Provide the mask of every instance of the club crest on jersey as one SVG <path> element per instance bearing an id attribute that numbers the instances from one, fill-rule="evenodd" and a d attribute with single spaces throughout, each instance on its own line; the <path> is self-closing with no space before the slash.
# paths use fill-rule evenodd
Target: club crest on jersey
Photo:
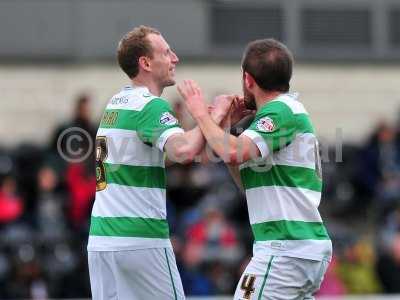
<path id="1" fill-rule="evenodd" d="M 258 130 L 266 132 L 271 132 L 275 130 L 275 126 L 273 121 L 271 118 L 267 117 L 263 117 L 258 121 L 256 126 Z"/>
<path id="2" fill-rule="evenodd" d="M 160 124 L 165 125 L 174 125 L 178 123 L 178 121 L 172 114 L 168 112 L 164 112 L 161 116 L 160 119 Z"/>

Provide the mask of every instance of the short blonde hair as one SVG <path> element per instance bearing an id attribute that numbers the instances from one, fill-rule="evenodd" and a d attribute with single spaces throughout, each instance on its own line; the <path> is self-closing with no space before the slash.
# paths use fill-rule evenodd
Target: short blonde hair
<path id="1" fill-rule="evenodd" d="M 138 75 L 139 70 L 139 66 L 138 61 L 141 56 L 145 56 L 152 57 L 153 51 L 151 44 L 147 37 L 150 34 L 161 34 L 157 29 L 142 25 L 134 28 L 123 36 L 118 45 L 117 53 L 117 57 L 119 65 L 123 71 L 127 74 L 129 78 L 133 78 Z"/>

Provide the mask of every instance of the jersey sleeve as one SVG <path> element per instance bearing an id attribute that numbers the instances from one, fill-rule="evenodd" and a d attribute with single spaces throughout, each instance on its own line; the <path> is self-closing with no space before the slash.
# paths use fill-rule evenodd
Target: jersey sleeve
<path id="1" fill-rule="evenodd" d="M 159 98 L 155 98 L 146 105 L 141 112 L 138 119 L 137 128 L 138 137 L 146 144 L 157 147 L 161 151 L 162 151 L 167 140 L 171 135 L 184 132 L 179 123 L 170 105 L 166 100 Z"/>
<path id="2" fill-rule="evenodd" d="M 296 131 L 296 125 L 295 118 L 290 108 L 283 103 L 276 101 L 278 102 L 272 102 L 266 105 L 256 114 L 255 118 L 249 127 L 241 134 L 250 138 L 257 146 L 263 158 L 267 157 L 268 155 L 280 150 L 290 144 L 295 137 Z"/>

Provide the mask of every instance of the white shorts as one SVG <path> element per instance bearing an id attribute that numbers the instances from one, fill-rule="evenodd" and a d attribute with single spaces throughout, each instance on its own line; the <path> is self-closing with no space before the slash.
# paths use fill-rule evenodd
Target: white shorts
<path id="1" fill-rule="evenodd" d="M 175 258 L 172 248 L 153 248 L 128 251 L 110 251 L 104 252 L 88 251 L 88 258 L 91 288 L 93 300 L 132 300 L 163 299 L 180 300 L 185 298 L 180 276 L 177 269 Z"/>
<path id="2" fill-rule="evenodd" d="M 262 299 L 265 300 L 310 300 L 314 299 L 313 294 L 318 291 L 329 263 L 327 260 L 319 261 L 297 258 L 281 256 L 272 256 L 266 255 L 262 258 L 258 257 L 253 257 L 242 275 L 235 292 L 234 300 Z"/>

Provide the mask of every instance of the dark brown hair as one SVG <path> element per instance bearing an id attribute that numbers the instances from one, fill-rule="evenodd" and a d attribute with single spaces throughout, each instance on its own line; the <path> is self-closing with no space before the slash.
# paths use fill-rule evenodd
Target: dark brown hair
<path id="1" fill-rule="evenodd" d="M 139 65 L 138 61 L 141 56 L 145 56 L 152 57 L 153 50 L 150 42 L 147 38 L 147 35 L 152 34 L 161 34 L 158 30 L 150 27 L 141 25 L 141 26 L 133 28 L 130 32 L 126 33 L 120 41 L 118 45 L 117 53 L 118 63 L 121 68 L 128 76 L 130 79 L 138 75 L 139 69 Z"/>
<path id="2" fill-rule="evenodd" d="M 248 44 L 244 53 L 242 61 L 242 70 L 252 75 L 259 87 L 265 90 L 274 91 L 287 92 L 290 86 L 289 84 L 292 74 L 293 56 L 287 47 L 281 43 L 273 39 L 254 40 Z"/>

